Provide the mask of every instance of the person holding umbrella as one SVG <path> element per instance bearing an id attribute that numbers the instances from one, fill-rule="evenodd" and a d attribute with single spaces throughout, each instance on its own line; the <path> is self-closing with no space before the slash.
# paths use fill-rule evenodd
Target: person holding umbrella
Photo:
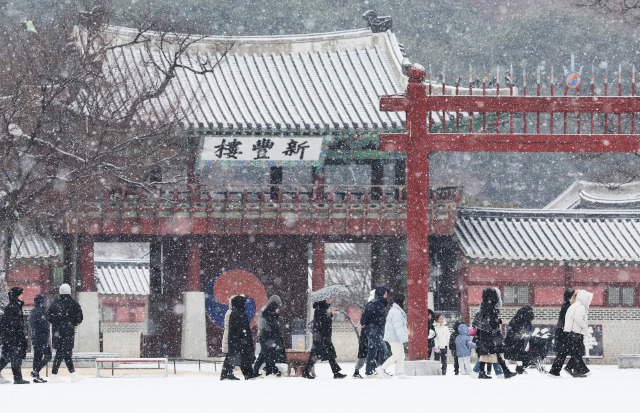
<path id="1" fill-rule="evenodd" d="M 312 331 L 313 342 L 310 354 L 309 359 L 302 373 L 302 377 L 308 379 L 316 379 L 311 374 L 311 369 L 318 360 L 328 360 L 335 379 L 341 379 L 347 376 L 339 372 L 341 369 L 336 360 L 336 353 L 335 348 L 332 342 L 332 319 L 334 314 L 334 310 L 330 309 L 330 305 L 326 299 L 327 295 L 320 294 L 324 289 L 312 294 L 311 300 L 313 303 L 314 313 Z"/>

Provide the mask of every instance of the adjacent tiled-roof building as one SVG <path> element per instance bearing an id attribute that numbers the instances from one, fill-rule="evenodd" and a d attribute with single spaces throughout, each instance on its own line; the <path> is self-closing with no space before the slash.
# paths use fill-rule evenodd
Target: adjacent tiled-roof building
<path id="1" fill-rule="evenodd" d="M 640 211 L 546 210 L 490 209 L 477 209 L 461 208 L 456 226 L 455 235 L 458 244 L 467 259 L 479 262 L 503 261 L 508 262 L 577 262 L 640 263 Z"/>

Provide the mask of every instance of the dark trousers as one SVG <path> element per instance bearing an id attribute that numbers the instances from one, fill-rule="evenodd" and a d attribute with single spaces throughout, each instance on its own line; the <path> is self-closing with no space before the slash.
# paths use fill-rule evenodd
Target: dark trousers
<path id="1" fill-rule="evenodd" d="M 311 372 L 311 370 L 316 362 L 321 359 L 321 356 L 317 354 L 312 350 L 311 351 L 308 362 L 305 367 L 303 371 L 303 375 L 309 375 Z M 336 362 L 335 358 L 330 358 L 328 361 L 332 370 L 333 374 L 339 373 L 341 369 L 337 362 Z"/>
<path id="2" fill-rule="evenodd" d="M 447 347 L 443 348 L 441 348 L 439 352 L 435 352 L 434 359 L 436 361 L 440 360 L 442 364 L 442 375 L 446 375 L 447 367 Z"/>
<path id="3" fill-rule="evenodd" d="M 223 363 L 221 374 L 222 377 L 232 376 L 235 365 L 239 365 L 242 373 L 245 379 L 250 379 L 256 376 L 253 369 L 253 357 L 248 355 L 236 354 L 235 355 L 227 354 Z"/>
<path id="4" fill-rule="evenodd" d="M 37 375 L 39 375 L 40 370 L 47 365 L 48 362 L 51 361 L 52 356 L 52 352 L 50 347 L 48 343 L 46 342 L 43 343 L 33 342 L 33 351 L 34 355 L 33 362 L 33 372 Z"/>
<path id="5" fill-rule="evenodd" d="M 550 369 L 550 374 L 559 375 L 568 354 L 571 358 L 567 366 L 575 374 L 585 374 L 590 371 L 582 359 L 583 353 L 583 335 L 577 334 L 569 334 L 567 336 L 565 344 L 558 353 Z"/>
<path id="6" fill-rule="evenodd" d="M 453 357 L 454 359 L 454 364 L 453 362 L 454 370 L 454 374 L 457 375 L 459 374 L 459 362 L 458 357 L 454 355 Z"/>
<path id="7" fill-rule="evenodd" d="M 72 358 L 72 349 L 66 348 L 60 348 L 62 349 L 57 349 L 56 354 L 53 361 L 52 374 L 56 376 L 63 359 L 70 374 L 75 372 L 74 364 Z"/>
<path id="8" fill-rule="evenodd" d="M 13 372 L 14 381 L 22 379 L 21 367 L 22 363 L 22 350 L 11 347 L 5 346 L 3 348 L 2 355 L 0 358 L 0 371 L 10 363 L 11 363 L 12 372 Z"/>
<path id="9" fill-rule="evenodd" d="M 255 376 L 259 375 L 259 370 L 263 363 L 266 364 L 265 369 L 267 375 L 271 374 L 275 374 L 279 372 L 279 370 L 276 366 L 276 364 L 272 358 L 264 356 L 266 355 L 261 351 L 254 365 L 253 369 Z"/>
<path id="10" fill-rule="evenodd" d="M 387 347 L 385 343 L 381 334 L 367 334 L 368 342 L 366 362 L 366 374 L 370 375 L 374 373 L 374 364 L 379 367 L 383 364 L 387 357 Z"/>

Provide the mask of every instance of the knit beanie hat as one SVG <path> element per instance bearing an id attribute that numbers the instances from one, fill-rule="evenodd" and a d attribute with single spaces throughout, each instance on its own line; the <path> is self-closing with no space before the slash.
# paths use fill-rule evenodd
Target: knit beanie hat
<path id="1" fill-rule="evenodd" d="M 69 285 L 65 283 L 66 284 L 62 284 L 59 289 L 59 294 L 62 295 L 70 295 L 71 293 L 71 289 Z"/>

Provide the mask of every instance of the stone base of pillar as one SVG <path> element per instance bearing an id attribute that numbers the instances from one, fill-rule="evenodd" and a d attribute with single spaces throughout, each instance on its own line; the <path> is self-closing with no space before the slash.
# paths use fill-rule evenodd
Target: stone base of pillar
<path id="1" fill-rule="evenodd" d="M 441 371 L 442 365 L 440 361 L 428 360 L 423 360 L 407 361 L 405 360 L 404 364 L 405 374 L 409 376 L 420 376 L 441 375 Z"/>
<path id="2" fill-rule="evenodd" d="M 79 292 L 77 295 L 78 302 L 82 308 L 83 316 L 83 322 L 77 327 L 76 336 L 76 343 L 74 348 L 74 352 L 100 352 L 100 346 L 99 338 L 100 332 L 100 316 L 98 292 Z"/>
<path id="3" fill-rule="evenodd" d="M 182 338 L 181 355 L 183 358 L 196 359 L 205 359 L 207 356 L 205 308 L 205 303 L 204 292 L 184 292 L 184 308 L 182 328 Z"/>

